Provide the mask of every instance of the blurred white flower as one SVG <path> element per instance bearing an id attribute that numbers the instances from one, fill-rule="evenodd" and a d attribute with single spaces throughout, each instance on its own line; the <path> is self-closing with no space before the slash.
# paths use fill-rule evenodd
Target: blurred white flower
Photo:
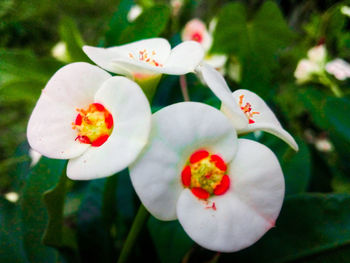
<path id="1" fill-rule="evenodd" d="M 339 58 L 337 58 L 327 63 L 325 68 L 328 73 L 333 75 L 339 80 L 345 80 L 345 79 L 350 77 L 350 64 L 343 60 Z"/>
<path id="2" fill-rule="evenodd" d="M 61 41 L 60 41 L 52 48 L 51 53 L 53 57 L 60 61 L 67 63 L 71 60 L 70 59 L 69 55 L 67 51 L 67 47 L 65 42 Z"/>
<path id="3" fill-rule="evenodd" d="M 350 17 L 350 7 L 348 6 L 342 6 L 340 10 L 342 14 Z"/>
<path id="4" fill-rule="evenodd" d="M 210 24 L 210 29 L 208 32 L 206 25 L 202 20 L 196 18 L 189 21 L 185 26 L 182 32 L 182 41 L 186 41 L 190 40 L 195 41 L 201 44 L 206 54 L 204 58 L 205 63 L 210 65 L 218 70 L 223 73 L 223 67 L 227 60 L 227 56 L 223 54 L 217 54 L 209 52 L 213 42 L 213 32 L 215 31 L 216 23 L 217 23 L 214 18 Z"/>
<path id="5" fill-rule="evenodd" d="M 334 148 L 332 143 L 331 142 L 328 138 L 317 138 L 315 141 L 315 145 L 316 149 L 322 152 L 329 152 L 333 151 Z"/>
<path id="6" fill-rule="evenodd" d="M 172 8 L 172 14 L 173 16 L 177 16 L 179 13 L 183 5 L 184 1 L 185 0 L 171 0 L 170 3 L 170 4 Z"/>
<path id="7" fill-rule="evenodd" d="M 294 73 L 294 76 L 299 84 L 305 83 L 306 82 L 312 79 L 313 75 L 321 74 L 324 70 L 326 60 L 327 56 L 327 52 L 324 45 L 323 44 L 314 47 L 310 49 L 307 53 L 307 58 L 304 58 L 299 61 L 297 65 L 296 69 Z"/>
<path id="8" fill-rule="evenodd" d="M 10 202 L 15 203 L 17 202 L 19 198 L 19 194 L 15 192 L 9 192 L 4 195 L 5 199 L 6 199 Z"/>
<path id="9" fill-rule="evenodd" d="M 133 22 L 143 11 L 142 7 L 138 5 L 133 5 L 129 11 L 127 15 L 127 19 L 129 22 Z"/>
<path id="10" fill-rule="evenodd" d="M 325 62 L 327 56 L 327 52 L 325 47 L 322 43 L 321 45 L 316 46 L 310 49 L 307 54 L 309 60 L 316 63 L 321 64 Z"/>

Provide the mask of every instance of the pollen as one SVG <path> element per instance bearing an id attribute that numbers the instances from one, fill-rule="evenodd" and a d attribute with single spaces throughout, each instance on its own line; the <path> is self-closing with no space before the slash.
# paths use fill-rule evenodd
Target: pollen
<path id="1" fill-rule="evenodd" d="M 149 52 L 145 49 L 142 50 L 139 50 L 136 54 L 138 55 L 134 55 L 134 54 L 130 52 L 129 55 L 130 58 L 133 59 L 137 59 L 140 61 L 142 61 L 151 65 L 153 66 L 160 67 L 164 66 L 155 59 L 156 52 L 153 50 L 150 52 Z"/>
<path id="2" fill-rule="evenodd" d="M 88 109 L 77 109 L 78 114 L 77 115 L 74 122 L 72 124 L 72 128 L 77 131 L 77 136 L 75 140 L 85 144 L 90 144 L 94 147 L 98 147 L 105 143 L 108 139 L 113 129 L 114 124 L 112 115 L 102 104 L 98 103 L 93 103 L 89 105 Z"/>
<path id="3" fill-rule="evenodd" d="M 210 154 L 207 150 L 200 149 L 192 154 L 189 158 L 187 162 L 182 171 L 181 176 L 182 183 L 185 188 L 189 188 L 196 197 L 200 199 L 206 200 L 214 195 L 221 195 L 225 193 L 229 189 L 230 185 L 230 179 L 226 174 L 227 166 L 223 159 L 219 155 L 215 154 Z"/>
<path id="4" fill-rule="evenodd" d="M 252 124 L 256 122 L 253 119 L 254 115 L 260 114 L 260 112 L 254 111 L 252 109 L 252 105 L 248 102 L 247 101 L 244 105 L 243 99 L 244 101 L 244 95 L 240 95 L 239 98 L 239 105 L 241 109 L 248 119 L 249 124 Z"/>

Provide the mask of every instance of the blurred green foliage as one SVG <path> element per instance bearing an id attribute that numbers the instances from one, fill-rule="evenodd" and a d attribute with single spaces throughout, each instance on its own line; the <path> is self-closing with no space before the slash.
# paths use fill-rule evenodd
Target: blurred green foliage
<path id="1" fill-rule="evenodd" d="M 227 78 L 232 89 L 247 88 L 261 95 L 274 111 L 285 128 L 297 139 L 301 151 L 295 153 L 279 140 L 267 134 L 253 134 L 248 136 L 269 146 L 279 158 L 286 179 L 286 200 L 275 228 L 270 231 L 255 245 L 238 253 L 219 255 L 194 245 L 177 222 L 161 222 L 151 217 L 142 232 L 130 260 L 137 262 L 150 258 L 157 262 L 350 262 L 350 216 L 348 207 L 350 200 L 350 98 L 349 81 L 332 80 L 343 90 L 343 98 L 336 98 L 327 87 L 312 82 L 305 85 L 297 85 L 293 74 L 298 61 L 306 56 L 307 50 L 321 42 L 326 44 L 329 58 L 341 58 L 350 61 L 350 18 L 340 12 L 342 5 L 350 5 L 350 1 L 301 1 L 297 0 L 269 1 L 185 0 L 177 16 L 168 1 L 94 0 L 51 1 L 39 0 L 1 0 L 0 5 L 0 163 L 0 262 L 115 262 L 125 240 L 139 203 L 126 170 L 109 178 L 83 182 L 71 182 L 64 174 L 65 162 L 42 158 L 38 165 L 31 169 L 25 133 L 27 121 L 43 88 L 54 72 L 67 63 L 78 61 L 90 61 L 81 50 L 82 45 L 113 46 L 145 38 L 161 36 L 169 39 L 173 46 L 180 41 L 180 33 L 186 22 L 195 17 L 202 18 L 208 24 L 216 16 L 217 22 L 212 51 L 226 54 L 241 65 L 241 82 Z M 178 76 L 163 76 L 153 101 L 152 112 L 182 99 Z M 191 100 L 204 102 L 219 108 L 219 101 L 193 74 L 186 75 Z M 128 12 L 135 2 L 143 6 L 144 12 L 131 23 L 127 18 Z M 315 143 L 318 138 L 325 138 L 333 144 L 333 151 L 322 151 Z M 57 57 L 52 50 L 60 42 L 66 47 L 65 57 Z M 20 194 L 20 201 L 13 203 L 4 198 L 5 194 L 12 191 Z"/>

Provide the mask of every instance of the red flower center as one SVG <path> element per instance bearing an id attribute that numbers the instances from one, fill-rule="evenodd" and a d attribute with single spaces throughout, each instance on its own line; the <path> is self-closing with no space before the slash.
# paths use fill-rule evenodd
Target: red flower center
<path id="1" fill-rule="evenodd" d="M 78 134 L 75 140 L 96 147 L 100 146 L 106 142 L 110 135 L 113 129 L 113 118 L 111 113 L 101 104 L 97 103 L 92 103 L 94 104 L 90 104 L 87 110 L 81 109 L 77 109 L 78 113 L 74 123 L 72 123 L 72 128 L 76 130 Z"/>
<path id="2" fill-rule="evenodd" d="M 221 195 L 225 193 L 229 189 L 230 185 L 230 179 L 226 173 L 227 167 L 224 161 L 220 156 L 215 154 L 211 154 L 205 150 L 198 150 L 191 155 L 187 163 L 183 169 L 181 175 L 182 182 L 183 186 L 190 189 L 194 195 L 200 199 L 207 199 L 211 196 L 216 195 Z"/>

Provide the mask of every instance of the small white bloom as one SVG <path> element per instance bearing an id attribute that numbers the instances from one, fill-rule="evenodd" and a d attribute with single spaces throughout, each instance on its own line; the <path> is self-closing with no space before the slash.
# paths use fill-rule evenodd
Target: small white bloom
<path id="1" fill-rule="evenodd" d="M 298 151 L 298 145 L 290 134 L 285 130 L 283 128 L 274 114 L 265 102 L 256 94 L 250 91 L 242 89 L 237 90 L 232 93 L 225 80 L 222 75 L 213 68 L 208 65 L 203 65 L 198 67 L 198 71 L 208 86 L 213 92 L 222 102 L 221 111 L 229 118 L 239 134 L 261 130 L 272 134 L 283 140 L 295 150 Z"/>
<path id="2" fill-rule="evenodd" d="M 322 152 L 329 152 L 333 151 L 334 148 L 332 143 L 331 142 L 328 138 L 317 138 L 315 141 L 315 145 L 316 149 Z"/>
<path id="3" fill-rule="evenodd" d="M 185 41 L 191 41 L 189 40 L 195 41 L 201 44 L 205 51 L 209 50 L 212 44 L 212 37 L 209 33 L 204 22 L 199 19 L 191 19 L 185 26 L 182 32 L 182 40 Z"/>
<path id="4" fill-rule="evenodd" d="M 342 6 L 340 10 L 342 14 L 350 17 L 350 7 L 348 6 Z"/>
<path id="5" fill-rule="evenodd" d="M 183 5 L 184 0 L 171 0 L 170 3 L 170 4 L 172 8 L 172 14 L 173 16 L 177 16 L 179 13 Z"/>
<path id="6" fill-rule="evenodd" d="M 129 11 L 127 17 L 127 18 L 129 22 L 133 22 L 143 11 L 142 7 L 138 5 L 133 5 Z"/>
<path id="7" fill-rule="evenodd" d="M 227 56 L 223 54 L 214 54 L 208 53 L 213 43 L 213 39 L 212 35 L 215 29 L 216 25 L 216 21 L 214 18 L 210 24 L 211 30 L 208 31 L 206 25 L 202 20 L 198 19 L 191 19 L 185 26 L 182 32 L 182 40 L 185 41 L 192 40 L 197 42 L 201 44 L 206 54 L 204 58 L 205 63 L 206 63 L 219 70 L 222 71 L 225 64 L 227 60 Z"/>
<path id="8" fill-rule="evenodd" d="M 6 199 L 10 202 L 15 203 L 17 202 L 19 198 L 19 194 L 15 192 L 9 192 L 5 194 L 5 199 Z"/>
<path id="9" fill-rule="evenodd" d="M 107 48 L 101 48 L 88 46 L 84 46 L 83 49 L 87 56 L 99 66 L 111 72 L 127 76 L 132 79 L 143 79 L 164 73 L 174 75 L 180 75 L 189 73 L 194 71 L 195 67 L 201 62 L 204 56 L 203 48 L 196 41 L 187 41 L 182 43 L 171 49 L 169 42 L 165 39 L 161 38 L 155 38 L 151 39 L 141 40 L 129 44 Z"/>
<path id="10" fill-rule="evenodd" d="M 325 47 L 326 46 L 322 44 L 317 46 L 316 46 L 310 49 L 307 54 L 310 61 L 320 64 L 324 64 L 325 61 L 327 56 L 327 52 Z"/>
<path id="11" fill-rule="evenodd" d="M 69 62 L 70 60 L 69 55 L 67 51 L 67 47 L 65 42 L 60 41 L 52 48 L 51 53 L 53 57 L 60 61 L 65 62 Z"/>
<path id="12" fill-rule="evenodd" d="M 326 71 L 330 74 L 334 75 L 338 80 L 345 80 L 345 79 L 350 77 L 350 64 L 343 60 L 339 58 L 338 58 L 331 61 L 326 64 Z"/>
<path id="13" fill-rule="evenodd" d="M 284 179 L 281 168 L 277 159 L 270 149 L 259 143 L 244 139 L 238 139 L 235 130 L 228 119 L 218 110 L 205 104 L 192 102 L 183 102 L 166 107 L 155 113 L 152 118 L 152 128 L 150 140 L 139 159 L 130 168 L 130 174 L 133 185 L 142 202 L 152 215 L 161 220 L 171 220 L 178 219 L 186 232 L 195 242 L 207 249 L 224 252 L 234 252 L 250 246 L 263 236 L 274 225 L 280 211 L 284 195 Z"/>
<path id="14" fill-rule="evenodd" d="M 38 163 L 42 156 L 40 153 L 35 150 L 31 148 L 29 150 L 29 155 L 31 159 L 30 167 L 33 167 Z"/>
<path id="15" fill-rule="evenodd" d="M 303 59 L 299 61 L 299 62 L 294 73 L 295 78 L 296 78 L 298 83 L 300 83 L 300 84 L 308 81 L 312 79 L 312 75 L 321 71 L 323 69 L 318 64 L 307 59 Z"/>
<path id="16" fill-rule="evenodd" d="M 67 176 L 72 179 L 83 180 L 109 176 L 125 168 L 134 161 L 147 142 L 150 126 L 151 113 L 149 103 L 139 86 L 134 82 L 124 77 L 113 77 L 102 69 L 87 63 L 74 63 L 66 66 L 57 71 L 49 81 L 43 90 L 30 118 L 27 130 L 27 136 L 30 146 L 41 154 L 50 158 L 63 159 L 70 159 L 67 168 Z"/>

